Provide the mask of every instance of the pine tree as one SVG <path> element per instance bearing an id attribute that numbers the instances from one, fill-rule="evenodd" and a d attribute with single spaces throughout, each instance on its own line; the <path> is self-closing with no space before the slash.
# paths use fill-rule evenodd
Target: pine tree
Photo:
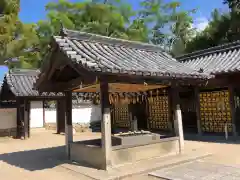
<path id="1" fill-rule="evenodd" d="M 0 64 L 7 64 L 10 68 L 15 66 L 22 67 L 27 67 L 31 68 L 37 63 L 39 59 L 38 54 L 35 50 L 35 47 L 38 43 L 38 38 L 35 31 L 35 26 L 32 24 L 24 24 L 19 20 L 18 15 L 20 8 L 20 0 L 1 0 L 0 4 L 2 15 L 0 18 Z"/>

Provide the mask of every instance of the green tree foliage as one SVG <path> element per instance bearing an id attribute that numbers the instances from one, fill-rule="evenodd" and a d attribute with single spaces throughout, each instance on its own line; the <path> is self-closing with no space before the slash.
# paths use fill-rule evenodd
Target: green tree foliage
<path id="1" fill-rule="evenodd" d="M 162 46 L 165 49 L 173 53 L 173 56 L 183 52 L 186 42 L 192 37 L 194 29 L 191 26 L 193 22 L 191 15 L 196 10 L 184 11 L 179 11 L 179 7 L 182 5 L 179 2 L 175 1 L 168 3 L 161 0 L 145 0 L 141 3 L 142 9 L 140 12 L 141 16 L 144 20 L 148 27 L 150 27 L 150 34 L 149 38 L 152 43 Z"/>
<path id="2" fill-rule="evenodd" d="M 240 13 L 239 12 L 240 8 L 240 0 L 224 0 L 224 2 L 223 0 L 224 4 L 228 4 L 228 5 L 231 10 L 231 11 L 236 12 Z"/>
<path id="3" fill-rule="evenodd" d="M 224 3 L 228 4 L 230 11 L 230 16 L 231 16 L 229 29 L 228 33 L 228 37 L 229 41 L 240 40 L 240 20 L 239 22 L 240 16 L 240 0 L 224 0 Z"/>
<path id="4" fill-rule="evenodd" d="M 163 0 L 142 0 L 140 11 L 134 11 L 130 5 L 123 1 L 119 0 L 92 0 L 77 2 L 70 2 L 66 0 L 59 0 L 56 2 L 51 2 L 46 5 L 47 19 L 39 21 L 35 26 L 31 24 L 23 24 L 18 19 L 19 0 L 6 0 L 8 3 L 8 7 L 16 7 L 17 10 L 11 10 L 11 26 L 9 26 L 9 31 L 6 31 L 3 37 L 8 39 L 2 42 L 5 50 L 2 54 L 5 59 L 16 57 L 21 61 L 10 65 L 21 67 L 40 67 L 41 61 L 50 49 L 48 45 L 51 39 L 52 35 L 59 35 L 62 25 L 66 28 L 86 32 L 98 34 L 106 36 L 138 41 L 143 42 L 150 42 L 165 48 L 169 51 L 172 51 L 174 55 L 182 53 L 183 49 L 188 41 L 191 37 L 192 31 L 191 25 L 192 21 L 191 13 L 194 13 L 194 10 L 186 11 L 179 11 L 180 3 L 178 2 L 165 3 Z M 6 26 L 1 21 L 0 26 Z M 4 16 L 9 20 L 8 16 Z"/>
<path id="5" fill-rule="evenodd" d="M 39 58 L 38 53 L 34 50 L 33 50 L 38 43 L 38 38 L 35 31 L 35 26 L 32 24 L 24 24 L 18 19 L 19 5 L 19 0 L 1 0 L 0 4 L 2 16 L 0 18 L 0 63 L 4 65 L 6 61 L 10 67 L 15 66 L 19 66 L 29 68 L 36 66 L 38 66 Z M 10 60 L 14 59 L 18 59 L 18 61 L 14 63 Z"/>
<path id="6" fill-rule="evenodd" d="M 67 28 L 87 32 L 94 33 L 106 36 L 138 41 L 145 42 L 151 42 L 162 47 L 163 47 L 169 51 L 173 51 L 173 54 L 182 53 L 182 50 L 192 33 L 192 27 L 191 29 L 192 20 L 191 13 L 194 13 L 194 10 L 188 11 L 179 11 L 180 3 L 176 2 L 166 3 L 161 0 L 144 0 L 141 4 L 141 10 L 137 12 L 134 12 L 129 4 L 124 3 L 120 0 L 111 0 L 105 1 L 101 0 L 97 0 L 73 3 L 64 0 L 60 0 L 56 3 L 50 3 L 45 7 L 48 12 L 48 20 L 39 22 L 38 25 L 38 32 L 41 42 L 41 48 L 47 47 L 48 42 L 52 34 L 58 34 L 61 27 L 61 23 Z M 182 48 L 181 51 L 177 49 Z"/>
<path id="7" fill-rule="evenodd" d="M 49 42 L 50 38 L 53 34 L 58 34 L 61 28 L 61 24 L 66 28 L 77 30 L 84 32 L 94 33 L 106 36 L 132 40 L 143 41 L 147 41 L 147 28 L 144 23 L 141 19 L 130 20 L 135 14 L 130 5 L 117 0 L 113 1 L 105 1 L 104 3 L 100 1 L 96 1 L 88 2 L 90 1 L 72 3 L 65 0 L 60 0 L 56 3 L 52 2 L 52 3 L 47 4 L 46 9 L 48 11 L 47 20 L 38 22 L 38 26 L 37 30 L 40 41 L 40 48 L 46 50 L 46 46 Z"/>
<path id="8" fill-rule="evenodd" d="M 227 13 L 220 13 L 216 8 L 212 13 L 212 18 L 205 30 L 204 30 L 196 35 L 197 36 L 187 43 L 186 47 L 185 52 L 188 53 L 198 50 L 204 49 L 219 45 L 224 43 L 229 42 L 229 40 L 228 36 L 231 20 L 231 16 Z"/>
<path id="9" fill-rule="evenodd" d="M 239 22 L 240 16 L 240 1 L 238 0 L 224 0 L 223 3 L 228 4 L 230 11 L 230 12 L 225 13 L 221 13 L 217 10 L 215 9 L 212 13 L 212 19 L 209 24 L 207 28 L 202 32 L 198 34 L 197 35 L 192 41 L 188 42 L 185 51 L 187 53 L 207 48 L 212 47 L 226 43 L 235 41 L 240 40 L 240 20 Z"/>

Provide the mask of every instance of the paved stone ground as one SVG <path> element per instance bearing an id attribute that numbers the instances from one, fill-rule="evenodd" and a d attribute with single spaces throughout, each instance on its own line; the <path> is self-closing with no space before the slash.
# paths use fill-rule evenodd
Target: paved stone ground
<path id="1" fill-rule="evenodd" d="M 193 162 L 180 165 L 166 169 L 163 169 L 159 170 L 149 173 L 151 175 L 155 177 L 157 177 L 174 180 L 239 180 L 240 178 L 240 166 L 227 166 L 222 164 L 218 164 L 201 161 L 198 160 Z"/>
<path id="2" fill-rule="evenodd" d="M 211 142 L 191 141 L 185 141 L 185 154 L 193 148 L 208 152 L 213 153 L 213 155 L 209 157 L 202 159 L 206 165 L 207 166 L 210 162 L 210 164 L 214 164 L 228 166 L 240 167 L 240 140 L 233 142 L 227 142 L 222 139 L 218 140 L 218 142 L 214 142 L 213 138 L 211 138 Z M 148 173 L 143 173 L 145 174 L 141 174 L 133 176 L 129 178 L 124 179 L 126 180 L 158 180 L 162 179 L 160 178 L 153 177 L 148 175 Z M 235 176 L 238 175 L 236 172 Z M 231 180 L 231 178 L 227 179 Z M 203 140 L 206 141 L 206 140 L 207 139 Z"/>
<path id="3" fill-rule="evenodd" d="M 30 140 L 19 140 L 7 138 L 0 138 L 0 179 L 15 180 L 15 179 L 24 180 L 44 180 L 48 179 L 69 180 L 89 180 L 90 178 L 64 167 L 65 162 L 65 147 L 64 149 L 65 139 L 64 135 L 57 135 L 52 131 L 48 131 L 40 129 L 32 131 Z M 227 164 L 232 166 L 240 164 L 240 146 L 237 144 L 211 143 L 191 141 L 186 141 L 186 147 L 185 152 L 192 151 L 192 149 L 196 149 L 215 153 L 214 156 L 208 157 L 203 160 L 207 163 Z M 100 137 L 100 134 L 96 133 L 82 133 L 74 135 L 74 140 L 94 139 Z M 160 179 L 148 176 L 148 173 L 146 173 L 123 179 L 126 180 L 151 180 Z M 150 166 L 147 163 L 146 166 Z"/>

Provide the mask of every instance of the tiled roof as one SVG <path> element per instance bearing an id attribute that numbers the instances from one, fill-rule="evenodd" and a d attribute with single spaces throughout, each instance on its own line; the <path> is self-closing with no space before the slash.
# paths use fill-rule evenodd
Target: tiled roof
<path id="1" fill-rule="evenodd" d="M 190 67 L 194 69 L 203 71 L 204 73 L 213 74 L 217 74 L 233 72 L 240 71 L 240 41 L 235 41 L 237 42 L 230 43 L 199 51 L 198 51 L 191 53 L 178 57 L 177 56 L 177 60 Z"/>
<path id="2" fill-rule="evenodd" d="M 40 72 L 36 70 L 26 70 L 20 69 L 22 70 L 16 69 L 18 70 L 14 70 L 5 75 L 4 80 L 2 85 L 8 85 L 13 93 L 14 95 L 19 96 L 62 96 L 61 92 L 57 94 L 53 93 L 40 93 L 36 90 L 33 89 L 33 86 Z"/>
<path id="3" fill-rule="evenodd" d="M 57 43 L 61 49 L 73 62 L 85 67 L 92 71 L 100 72 L 119 73 L 135 75 L 167 77 L 180 78 L 209 78 L 206 74 L 197 72 L 197 71 L 183 64 L 178 62 L 167 53 L 163 51 L 160 47 L 154 45 L 135 42 L 113 38 L 106 37 L 98 35 L 63 29 L 64 36 L 55 36 L 54 38 Z"/>

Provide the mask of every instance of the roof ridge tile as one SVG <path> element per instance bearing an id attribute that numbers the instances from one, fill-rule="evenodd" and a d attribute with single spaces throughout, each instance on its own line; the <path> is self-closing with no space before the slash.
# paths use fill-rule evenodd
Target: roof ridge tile
<path id="1" fill-rule="evenodd" d="M 110 37 L 96 34 L 78 31 L 74 30 L 66 29 L 64 27 L 63 31 L 65 36 L 71 39 L 73 39 L 85 41 L 98 42 L 104 44 L 108 44 L 120 46 L 126 46 L 131 48 L 142 49 L 150 51 L 161 52 L 166 52 L 165 50 L 160 47 L 160 46 L 148 43 L 141 42 L 128 40 L 124 39 Z M 60 37 L 58 36 L 54 36 L 58 38 Z"/>

